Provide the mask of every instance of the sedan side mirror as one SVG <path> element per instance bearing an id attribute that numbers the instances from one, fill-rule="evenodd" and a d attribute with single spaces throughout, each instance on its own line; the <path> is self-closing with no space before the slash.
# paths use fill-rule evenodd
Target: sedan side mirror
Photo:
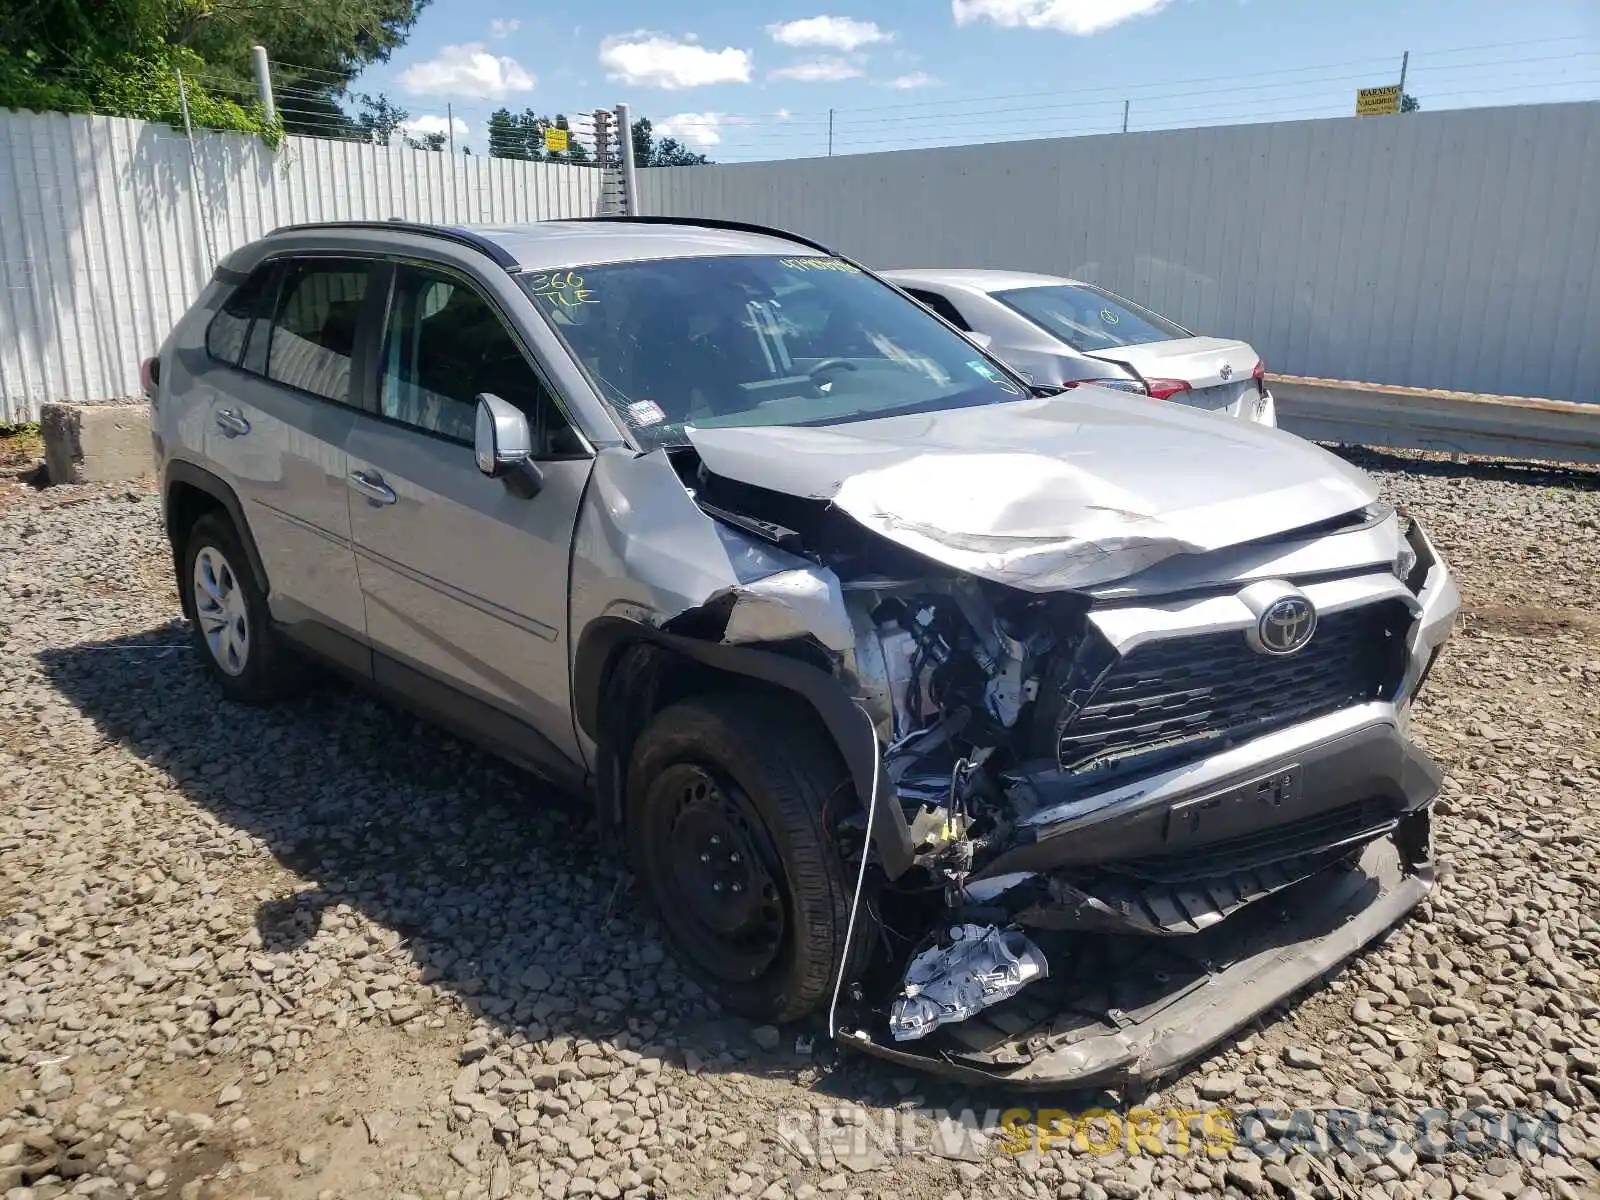
<path id="1" fill-rule="evenodd" d="M 532 458 L 532 435 L 525 415 L 520 409 L 493 393 L 480 393 L 477 398 L 474 435 L 474 454 L 478 469 L 488 477 L 501 479 L 512 493 L 527 499 L 537 495 L 543 484 L 542 474 Z"/>

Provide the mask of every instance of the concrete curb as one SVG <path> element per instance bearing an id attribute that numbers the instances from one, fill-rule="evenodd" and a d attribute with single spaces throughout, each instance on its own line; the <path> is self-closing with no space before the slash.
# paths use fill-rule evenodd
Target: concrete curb
<path id="1" fill-rule="evenodd" d="M 41 407 L 40 422 L 41 436 L 44 446 L 49 484 L 130 481 L 150 473 L 153 465 L 149 404 L 142 401 L 135 403 L 81 405 L 49 402 Z"/>

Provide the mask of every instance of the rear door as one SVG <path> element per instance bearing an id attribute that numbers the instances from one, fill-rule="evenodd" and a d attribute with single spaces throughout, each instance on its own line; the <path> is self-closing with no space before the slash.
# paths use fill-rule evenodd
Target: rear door
<path id="1" fill-rule="evenodd" d="M 373 262 L 345 257 L 310 256 L 278 259 L 262 266 L 230 297 L 208 328 L 205 384 L 211 393 L 204 442 L 206 456 L 237 493 L 269 578 L 271 612 L 288 630 L 363 671 L 364 606 L 355 570 L 347 496 L 346 442 L 354 422 L 363 323 L 377 320 L 367 307 Z"/>
<path id="2" fill-rule="evenodd" d="M 368 411 L 356 417 L 349 441 L 351 523 L 376 677 L 502 750 L 544 769 L 579 760 L 570 707 L 567 607 L 571 543 L 592 457 L 570 426 L 506 316 L 470 276 L 440 264 L 401 262 L 388 273 L 376 386 Z M 472 444 L 477 394 L 491 392 L 520 407 L 528 417 L 544 482 L 538 495 L 524 499 L 476 469 Z"/>

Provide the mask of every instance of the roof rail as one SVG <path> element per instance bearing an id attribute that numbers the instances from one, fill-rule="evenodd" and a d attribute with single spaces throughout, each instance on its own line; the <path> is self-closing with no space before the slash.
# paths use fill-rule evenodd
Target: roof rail
<path id="1" fill-rule="evenodd" d="M 356 220 L 301 223 L 279 227 L 271 231 L 271 236 L 283 233 L 316 231 L 327 229 L 363 229 L 402 232 L 435 237 L 477 250 L 487 255 L 496 265 L 512 274 L 521 269 L 518 260 L 503 247 L 492 239 L 466 228 L 409 221 L 401 218 L 389 218 L 385 220 Z"/>
<path id="2" fill-rule="evenodd" d="M 569 218 L 576 221 L 693 226 L 773 236 L 809 247 L 834 257 L 843 257 L 826 245 L 782 229 L 751 223 L 714 218 L 643 215 L 618 215 L 577 218 Z"/>

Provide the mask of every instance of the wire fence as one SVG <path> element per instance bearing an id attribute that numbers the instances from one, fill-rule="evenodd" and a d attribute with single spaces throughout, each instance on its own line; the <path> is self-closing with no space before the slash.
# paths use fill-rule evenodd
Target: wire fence
<path id="1" fill-rule="evenodd" d="M 722 161 L 790 158 L 1096 134 L 1353 116 L 1357 88 L 1398 82 L 1403 59 L 1396 54 L 1300 66 L 1202 74 L 1086 87 L 1071 84 L 993 94 L 936 97 L 849 108 L 702 113 L 694 115 L 689 127 L 693 143 Z M 1600 98 L 1600 38 L 1572 36 L 1411 51 L 1403 89 L 1427 110 Z"/>

